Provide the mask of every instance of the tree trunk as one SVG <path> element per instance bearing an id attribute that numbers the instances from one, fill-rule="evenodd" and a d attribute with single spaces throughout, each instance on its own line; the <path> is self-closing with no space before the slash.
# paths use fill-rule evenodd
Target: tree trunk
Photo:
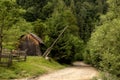
<path id="1" fill-rule="evenodd" d="M 4 21 L 3 23 L 0 27 L 0 63 L 1 61 L 2 49 L 3 36 L 3 31 Z"/>
<path id="2" fill-rule="evenodd" d="M 1 58 L 2 50 L 2 26 L 0 29 L 0 60 L 1 62 Z"/>
<path id="3" fill-rule="evenodd" d="M 0 56 L 2 53 L 2 34 L 0 34 Z"/>

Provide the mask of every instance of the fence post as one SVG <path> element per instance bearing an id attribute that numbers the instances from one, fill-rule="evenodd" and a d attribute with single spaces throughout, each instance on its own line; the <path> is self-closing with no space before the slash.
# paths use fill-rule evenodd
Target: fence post
<path id="1" fill-rule="evenodd" d="M 12 54 L 9 54 L 8 57 L 8 66 L 7 64 L 8 67 L 12 65 Z"/>

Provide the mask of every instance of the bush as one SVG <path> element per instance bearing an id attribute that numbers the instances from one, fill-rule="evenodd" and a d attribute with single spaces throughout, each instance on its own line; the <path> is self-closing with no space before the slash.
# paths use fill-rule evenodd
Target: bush
<path id="1" fill-rule="evenodd" d="M 87 50 L 84 57 L 85 61 L 89 62 L 95 66 L 103 70 L 115 75 L 119 76 L 120 74 L 120 69 L 119 71 L 120 65 L 120 49 L 119 51 L 120 47 L 120 29 L 119 24 L 120 26 L 120 20 L 118 19 L 114 19 L 113 21 L 106 23 L 98 28 L 99 29 L 95 29 L 97 30 L 93 33 L 91 38 L 87 45 Z M 85 57 L 89 56 L 89 58 L 88 59 Z"/>
<path id="2" fill-rule="evenodd" d="M 77 60 L 80 59 L 78 60 L 82 59 L 82 55 L 83 45 L 83 41 L 79 39 L 79 38 L 73 35 L 69 35 L 68 37 L 68 35 L 64 35 L 63 38 L 60 39 L 54 47 L 52 51 L 51 52 L 51 56 L 56 60 L 61 63 L 70 63 L 75 60 Z"/>
<path id="3" fill-rule="evenodd" d="M 117 76 L 111 74 L 105 73 L 102 72 L 99 77 L 95 77 L 91 80 L 120 80 Z"/>

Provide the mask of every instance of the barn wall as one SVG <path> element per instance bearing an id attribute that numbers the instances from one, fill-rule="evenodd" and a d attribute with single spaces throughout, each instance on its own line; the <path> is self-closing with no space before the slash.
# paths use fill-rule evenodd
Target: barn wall
<path id="1" fill-rule="evenodd" d="M 21 41 L 19 46 L 20 50 L 24 50 L 27 49 L 27 55 L 33 56 L 40 55 L 41 55 L 40 46 L 39 48 L 40 45 L 33 44 L 35 43 L 33 41 L 29 39 L 29 41 L 26 37 L 26 39 Z"/>

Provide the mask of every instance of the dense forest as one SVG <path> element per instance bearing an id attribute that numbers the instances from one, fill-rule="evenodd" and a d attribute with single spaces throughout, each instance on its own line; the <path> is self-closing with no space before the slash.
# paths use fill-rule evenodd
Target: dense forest
<path id="1" fill-rule="evenodd" d="M 42 49 L 43 52 L 52 44 L 61 32 L 66 26 L 68 26 L 67 30 L 64 32 L 62 36 L 57 42 L 52 49 L 50 54 L 48 55 L 51 57 L 55 60 L 61 63 L 70 63 L 76 60 L 82 60 L 92 65 L 101 70 L 109 73 L 115 76 L 120 77 L 120 24 L 120 0 L 0 0 L 0 53 L 2 53 L 2 49 L 6 48 L 10 50 L 15 49 L 16 49 L 19 43 L 18 39 L 19 41 L 20 36 L 29 33 L 34 33 L 38 35 L 44 41 L 45 45 Z"/>

